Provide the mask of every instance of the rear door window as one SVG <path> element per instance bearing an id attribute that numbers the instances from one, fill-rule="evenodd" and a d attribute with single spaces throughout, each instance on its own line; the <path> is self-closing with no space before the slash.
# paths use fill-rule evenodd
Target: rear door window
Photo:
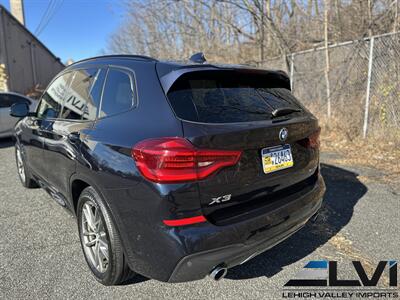
<path id="1" fill-rule="evenodd" d="M 89 96 L 88 113 L 84 115 L 83 114 L 83 119 L 86 119 L 91 120 L 96 116 L 97 118 L 99 108 L 100 108 L 101 99 L 104 83 L 107 71 L 106 69 L 100 69 L 97 74 L 93 84 L 90 91 Z"/>
<path id="2" fill-rule="evenodd" d="M 104 80 L 105 72 L 104 70 L 96 68 L 91 68 L 87 69 L 82 69 L 75 71 L 73 77 L 63 104 L 63 109 L 60 117 L 61 119 L 80 120 L 95 120 L 97 116 L 97 110 L 100 104 L 101 92 Z"/>
<path id="3" fill-rule="evenodd" d="M 108 71 L 104 88 L 102 100 L 100 113 L 100 117 L 103 117 L 117 114 L 128 110 L 132 108 L 134 101 L 134 89 L 132 77 L 132 74 L 124 70 L 115 68 L 110 68 Z"/>
<path id="4" fill-rule="evenodd" d="M 222 71 L 198 71 L 183 75 L 176 81 L 168 92 L 167 96 L 177 116 L 182 119 L 192 121 L 207 123 L 228 123 L 258 121 L 270 119 L 273 110 L 284 107 L 300 108 L 299 104 L 289 90 L 275 85 L 270 79 L 258 74 L 242 74 L 238 72 Z"/>

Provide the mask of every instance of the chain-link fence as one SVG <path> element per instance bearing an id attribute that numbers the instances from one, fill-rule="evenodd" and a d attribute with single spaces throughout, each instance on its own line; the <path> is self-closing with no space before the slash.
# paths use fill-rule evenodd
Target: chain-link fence
<path id="1" fill-rule="evenodd" d="M 262 63 L 263 67 L 286 70 L 290 77 L 293 91 L 296 96 L 319 117 L 329 121 L 334 120 L 349 132 L 365 135 L 369 132 L 378 132 L 383 129 L 393 129 L 400 132 L 400 32 L 373 37 L 357 41 L 352 41 L 329 46 L 329 69 L 326 63 L 326 47 L 317 48 L 291 54 L 285 57 L 278 58 Z M 331 113 L 328 119 L 328 105 L 330 101 Z M 327 85 L 326 70 L 328 70 L 329 85 Z"/>

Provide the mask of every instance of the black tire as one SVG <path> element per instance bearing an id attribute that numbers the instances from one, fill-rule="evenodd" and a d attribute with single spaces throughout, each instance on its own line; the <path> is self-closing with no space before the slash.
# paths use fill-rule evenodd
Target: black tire
<path id="1" fill-rule="evenodd" d="M 31 174 L 30 170 L 26 164 L 24 155 L 20 145 L 16 142 L 15 149 L 15 156 L 17 168 L 18 176 L 22 184 L 25 188 L 33 189 L 34 188 L 38 188 L 40 187 Z"/>
<path id="2" fill-rule="evenodd" d="M 77 217 L 80 240 L 85 259 L 90 269 L 97 280 L 104 285 L 117 285 L 126 281 L 136 274 L 130 270 L 126 260 L 120 236 L 106 203 L 93 187 L 89 186 L 83 190 L 79 198 L 77 208 Z M 98 222 L 93 222 L 98 224 L 96 230 L 91 229 L 87 220 L 87 215 L 89 208 L 93 214 L 93 220 L 101 220 L 102 224 Z M 100 244 L 104 245 L 105 240 L 108 244 L 108 261 L 100 248 Z M 97 261 L 94 252 L 98 251 Z M 85 245 L 86 243 L 95 245 L 91 246 Z M 94 237 L 92 232 L 97 232 Z M 83 233 L 85 229 L 85 236 Z"/>

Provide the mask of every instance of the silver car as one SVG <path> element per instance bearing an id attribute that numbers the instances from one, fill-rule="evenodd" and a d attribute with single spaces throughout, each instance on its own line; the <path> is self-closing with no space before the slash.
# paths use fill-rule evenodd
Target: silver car
<path id="1" fill-rule="evenodd" d="M 18 120 L 14 117 L 10 117 L 10 109 L 13 104 L 18 103 L 27 103 L 30 108 L 30 111 L 35 111 L 37 105 L 37 101 L 20 94 L 11 92 L 0 92 L 0 138 L 12 136 L 14 126 Z"/>

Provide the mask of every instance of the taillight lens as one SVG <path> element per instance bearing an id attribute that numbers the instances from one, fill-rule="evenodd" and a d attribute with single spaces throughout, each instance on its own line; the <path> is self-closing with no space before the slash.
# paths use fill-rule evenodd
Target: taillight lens
<path id="1" fill-rule="evenodd" d="M 241 155 L 241 151 L 198 149 L 192 145 L 189 141 L 183 138 L 175 137 L 170 138 L 164 138 L 148 139 L 140 142 L 135 145 L 132 150 L 132 156 L 136 162 L 137 167 L 144 177 L 151 181 L 161 183 L 170 183 L 201 180 L 214 173 L 221 168 L 235 165 L 239 160 Z"/>
<path id="2" fill-rule="evenodd" d="M 299 141 L 300 144 L 307 148 L 309 148 L 318 149 L 320 146 L 320 138 L 321 128 L 319 127 L 316 131 L 311 134 L 311 135 L 304 139 Z"/>

